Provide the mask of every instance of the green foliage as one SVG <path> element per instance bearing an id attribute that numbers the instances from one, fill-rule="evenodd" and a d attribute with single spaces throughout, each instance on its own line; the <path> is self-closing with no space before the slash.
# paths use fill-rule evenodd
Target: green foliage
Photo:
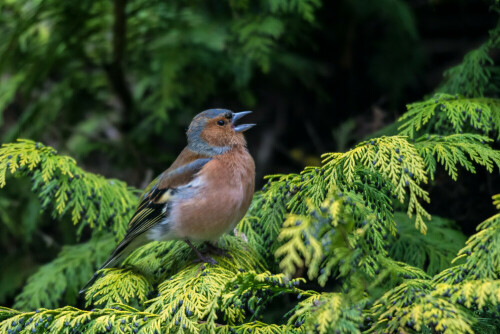
<path id="1" fill-rule="evenodd" d="M 147 295 L 151 292 L 152 288 L 148 281 L 143 276 L 135 275 L 132 271 L 119 269 L 117 270 L 108 270 L 104 277 L 97 279 L 94 285 L 86 291 L 87 299 L 87 306 L 93 304 L 102 307 L 109 307 L 116 303 L 122 303 L 130 305 L 134 304 L 139 305 L 143 303 L 147 300 Z M 117 287 L 116 282 L 121 282 Z"/>
<path id="2" fill-rule="evenodd" d="M 498 90 L 500 69 L 495 64 L 489 54 L 500 46 L 500 26 L 498 26 L 490 31 L 490 38 L 478 48 L 466 54 L 462 63 L 445 71 L 444 76 L 444 81 L 437 91 L 453 94 L 461 94 L 470 97 L 481 97 L 495 94 Z"/>
<path id="3" fill-rule="evenodd" d="M 408 208 L 408 215 L 416 214 L 416 225 L 424 234 L 426 229 L 423 218 L 431 218 L 417 199 L 429 201 L 428 193 L 419 185 L 428 181 L 424 169 L 424 162 L 414 147 L 403 137 L 396 136 L 394 137 L 383 137 L 360 143 L 356 148 L 345 153 L 325 154 L 326 166 L 332 168 L 330 183 L 336 183 L 340 180 L 351 186 L 361 179 L 360 174 L 373 172 L 379 174 L 382 179 L 389 181 L 386 189 L 402 203 L 407 197 L 407 190 L 409 199 Z M 388 206 L 379 204 L 385 200 L 384 196 L 371 190 L 364 190 L 366 197 L 371 198 L 376 197 L 371 201 L 376 202 L 384 218 L 391 217 Z"/>
<path id="4" fill-rule="evenodd" d="M 497 279 L 500 273 L 497 261 L 499 254 L 499 242 L 498 231 L 500 227 L 500 214 L 496 214 L 483 222 L 477 226 L 478 232 L 469 238 L 466 243 L 466 246 L 461 249 L 454 261 L 464 258 L 466 262 L 450 269 L 448 274 L 456 274 L 455 280 L 461 281 L 463 280 L 478 279 L 482 278 L 487 279 Z M 444 274 L 437 277 L 438 281 L 446 282 L 450 275 Z M 492 259 L 492 261 L 486 261 L 483 259 Z"/>
<path id="5" fill-rule="evenodd" d="M 441 94 L 437 94 L 432 98 L 422 102 L 418 102 L 407 105 L 408 111 L 398 120 L 401 124 L 399 130 L 401 134 L 407 135 L 411 138 L 415 138 L 424 133 L 429 133 L 448 134 L 470 132 L 480 132 L 485 135 L 490 136 L 496 133 L 496 138 L 500 139 L 500 113 L 499 111 L 500 103 L 498 99 L 488 98 L 467 98 L 457 95 Z"/>
<path id="6" fill-rule="evenodd" d="M 500 140 L 500 114 L 499 110 L 500 102 L 496 97 L 500 86 L 500 70 L 489 55 L 500 46 L 500 25 L 498 25 L 490 31 L 490 38 L 477 49 L 469 52 L 464 58 L 463 62 L 445 72 L 445 79 L 434 96 L 423 101 L 406 105 L 408 110 L 399 120 L 399 128 L 400 134 L 407 135 L 411 138 L 416 138 L 424 134 L 437 134 L 480 133 L 493 139 Z"/>
<path id="7" fill-rule="evenodd" d="M 371 315 L 374 321 L 372 329 L 390 332 L 405 331 L 412 329 L 421 332 L 424 328 L 453 333 L 474 333 L 473 326 L 479 321 L 473 316 L 479 312 L 485 313 L 489 311 L 491 316 L 498 313 L 500 274 L 497 263 L 498 255 L 498 229 L 500 218 L 500 214 L 496 214 L 482 223 L 478 227 L 479 232 L 468 239 L 465 246 L 459 251 L 455 261 L 465 258 L 462 264 L 444 270 L 428 280 L 409 280 L 384 294 L 371 308 Z M 497 201 L 498 195 L 493 198 Z"/>
<path id="8" fill-rule="evenodd" d="M 416 234 L 414 230 L 414 220 L 409 218 L 403 212 L 397 212 L 394 214 L 397 225 L 397 233 L 395 237 L 391 236 L 389 242 L 390 246 L 389 251 L 389 255 L 393 258 L 399 261 L 404 262 L 416 267 L 425 269 L 428 274 L 433 275 L 450 266 L 451 262 L 457 253 L 464 244 L 466 239 L 464 235 L 458 231 L 453 221 L 443 218 L 434 215 L 428 225 L 428 231 L 426 235 Z"/>
<path id="9" fill-rule="evenodd" d="M 226 288 L 231 289 L 234 279 L 238 272 L 259 269 L 258 257 L 250 251 L 251 256 L 243 249 L 235 247 L 231 242 L 229 248 L 231 252 L 232 259 L 224 258 L 216 258 L 221 266 L 211 266 L 207 264 L 188 264 L 184 261 L 184 267 L 178 268 L 176 264 L 181 263 L 188 249 L 186 245 L 182 245 L 183 247 L 171 255 L 172 267 L 181 270 L 177 271 L 170 270 L 167 266 L 167 275 L 173 275 L 158 285 L 158 297 L 149 300 L 146 311 L 160 315 L 156 322 L 156 326 L 166 326 L 166 331 L 173 331 L 180 326 L 191 332 L 199 332 L 199 320 L 207 320 L 203 327 L 207 330 L 214 331 L 216 326 L 215 322 L 218 318 L 217 311 L 222 312 L 224 320 L 231 324 L 244 320 L 244 311 L 237 306 L 244 305 L 240 300 L 233 301 L 233 307 L 219 308 L 220 298 L 224 298 L 223 293 Z M 238 245 L 237 240 L 225 239 L 233 242 Z"/>
<path id="10" fill-rule="evenodd" d="M 101 176 L 86 172 L 77 166 L 75 160 L 67 156 L 59 156 L 55 149 L 29 140 L 20 140 L 16 143 L 10 144 L 3 144 L 0 150 L 0 189 L 6 185 L 6 175 L 27 176 L 31 178 L 33 186 L 32 190 L 39 196 L 43 210 L 50 208 L 54 219 L 69 213 L 74 224 L 78 226 L 78 235 L 86 225 L 92 228 L 111 230 L 120 239 L 125 234 L 126 226 L 133 212 L 133 208 L 137 201 L 132 188 L 127 187 L 125 183 L 114 179 L 108 180 Z"/>
<path id="11" fill-rule="evenodd" d="M 217 258 L 219 265 L 197 264 L 192 262 L 194 256 L 186 245 L 173 242 L 164 243 L 159 248 L 157 243 L 140 250 L 141 256 L 131 255 L 129 262 L 139 259 L 138 267 L 123 269 L 104 269 L 103 274 L 86 293 L 87 303 L 97 306 L 106 306 L 104 310 L 82 311 L 68 307 L 61 309 L 50 310 L 40 309 L 35 313 L 13 313 L 8 309 L 3 309 L 1 316 L 9 315 L 9 321 L 2 323 L 2 329 L 21 327 L 26 331 L 39 326 L 48 332 L 65 332 L 75 327 L 82 331 L 102 331 L 112 328 L 119 332 L 127 332 L 135 329 L 153 333 L 154 329 L 163 332 L 189 332 L 198 333 L 218 331 L 226 332 L 231 328 L 237 332 L 260 328 L 255 332 L 276 333 L 283 330 L 283 326 L 252 322 L 240 324 L 248 311 L 255 318 L 263 311 L 263 305 L 268 301 L 285 293 L 301 294 L 306 295 L 311 294 L 296 288 L 302 279 L 289 280 L 284 274 L 274 275 L 262 270 L 262 265 L 258 262 L 259 256 L 250 250 L 241 239 L 228 236 L 225 240 L 232 258 Z M 154 258 L 168 251 L 168 263 L 164 262 L 160 268 L 146 278 L 140 269 L 141 265 L 151 265 L 147 257 Z M 159 295 L 151 299 L 151 288 L 150 281 L 160 282 L 155 286 Z M 216 321 L 220 316 L 228 325 L 220 326 Z M 128 305 L 135 302 L 137 309 Z"/>
<path id="12" fill-rule="evenodd" d="M 336 331 L 344 333 L 360 333 L 359 326 L 363 318 L 360 305 L 353 307 L 352 301 L 343 294 L 337 293 L 322 293 L 310 297 L 297 305 L 294 315 L 290 318 L 289 323 L 293 322 L 299 326 L 304 325 L 305 332 L 331 333 Z"/>
<path id="13" fill-rule="evenodd" d="M 113 243 L 113 238 L 108 236 L 102 238 L 75 245 L 65 246 L 56 259 L 43 266 L 34 274 L 29 278 L 21 293 L 16 298 L 15 307 L 23 309 L 34 309 L 42 307 L 56 307 L 61 304 L 62 299 L 66 304 L 74 304 L 78 295 L 77 292 L 88 280 L 97 266 L 106 259 L 107 255 L 112 251 Z"/>
<path id="14" fill-rule="evenodd" d="M 458 177 L 458 167 L 462 167 L 466 170 L 472 173 L 476 173 L 474 163 L 485 167 L 488 172 L 493 172 L 494 166 L 500 169 L 500 161 L 498 151 L 494 151 L 483 144 L 493 141 L 485 137 L 472 134 L 465 134 L 463 135 L 452 135 L 446 136 L 428 135 L 425 140 L 421 139 L 417 140 L 415 146 L 423 158 L 426 164 L 426 168 L 432 180 L 438 163 L 443 165 L 450 176 L 456 181 Z"/>
<path id="15" fill-rule="evenodd" d="M 433 289 L 427 280 L 411 280 L 389 291 L 376 302 L 372 309 L 372 315 L 376 322 L 373 327 L 373 332 L 380 331 L 389 333 L 394 332 L 413 330 L 417 332 L 422 332 L 425 328 L 432 329 L 436 331 L 455 333 L 472 333 L 471 326 L 472 317 L 461 306 L 449 302 L 439 294 L 432 291 Z"/>

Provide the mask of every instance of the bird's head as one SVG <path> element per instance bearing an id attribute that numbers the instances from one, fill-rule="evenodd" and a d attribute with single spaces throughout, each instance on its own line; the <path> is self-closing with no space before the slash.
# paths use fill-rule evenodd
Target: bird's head
<path id="1" fill-rule="evenodd" d="M 202 112 L 195 116 L 190 125 L 187 132 L 188 146 L 192 151 L 210 156 L 215 155 L 222 154 L 236 146 L 245 146 L 246 142 L 242 133 L 256 124 L 237 124 L 239 120 L 244 116 L 251 113 L 251 111 L 246 111 L 235 113 L 226 109 L 210 109 Z"/>

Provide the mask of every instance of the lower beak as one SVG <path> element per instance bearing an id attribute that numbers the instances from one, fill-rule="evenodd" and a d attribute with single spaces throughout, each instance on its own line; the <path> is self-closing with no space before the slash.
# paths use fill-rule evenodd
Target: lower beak
<path id="1" fill-rule="evenodd" d="M 249 111 L 242 111 L 244 112 L 234 113 L 233 114 L 232 122 L 233 124 L 235 133 L 236 132 L 243 132 L 251 128 L 257 124 L 247 124 L 235 125 L 235 124 L 238 120 L 244 116 L 249 114 L 253 112 Z"/>

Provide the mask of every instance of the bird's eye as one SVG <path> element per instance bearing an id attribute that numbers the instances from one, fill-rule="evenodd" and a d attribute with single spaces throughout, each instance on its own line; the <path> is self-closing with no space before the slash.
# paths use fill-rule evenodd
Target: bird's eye
<path id="1" fill-rule="evenodd" d="M 220 126 L 224 126 L 226 124 L 224 120 L 219 120 L 218 122 L 217 120 L 217 124 Z"/>

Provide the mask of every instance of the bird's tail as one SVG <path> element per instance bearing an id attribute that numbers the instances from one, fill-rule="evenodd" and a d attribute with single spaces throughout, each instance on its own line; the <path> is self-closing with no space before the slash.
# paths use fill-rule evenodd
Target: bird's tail
<path id="1" fill-rule="evenodd" d="M 106 268 L 110 268 L 114 267 L 128 257 L 134 250 L 148 242 L 139 236 L 132 240 L 123 240 L 115 249 L 101 267 L 95 272 L 93 276 L 78 293 L 82 294 L 95 282 L 99 275 L 99 271 Z"/>

